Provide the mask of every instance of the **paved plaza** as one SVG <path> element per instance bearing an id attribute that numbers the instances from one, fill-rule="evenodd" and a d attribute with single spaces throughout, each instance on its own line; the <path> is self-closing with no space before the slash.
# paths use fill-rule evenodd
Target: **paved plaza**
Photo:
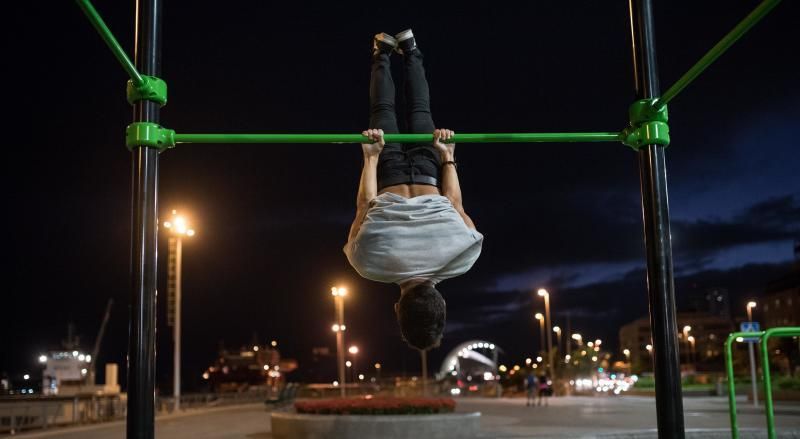
<path id="1" fill-rule="evenodd" d="M 461 398 L 457 400 L 459 413 L 478 411 L 482 413 L 480 438 L 656 438 L 655 402 L 653 398 L 632 396 L 604 397 L 572 397 L 552 398 L 548 407 L 526 407 L 524 399 Z M 261 403 L 223 408 L 202 410 L 157 418 L 156 435 L 158 439 L 271 439 L 269 413 Z M 684 398 L 686 426 L 689 438 L 730 438 L 730 426 L 726 399 L 721 397 Z M 124 422 L 116 422 L 108 424 L 28 433 L 15 436 L 19 438 L 86 439 L 124 439 Z M 743 438 L 754 437 L 765 437 L 765 418 L 762 410 L 754 408 L 741 399 L 739 403 L 739 420 Z M 800 437 L 800 404 L 777 404 L 776 409 L 776 424 L 780 437 Z"/>

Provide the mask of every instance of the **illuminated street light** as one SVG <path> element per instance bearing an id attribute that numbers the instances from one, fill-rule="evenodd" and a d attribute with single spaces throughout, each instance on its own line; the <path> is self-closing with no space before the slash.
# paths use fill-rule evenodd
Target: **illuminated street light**
<path id="1" fill-rule="evenodd" d="M 539 323 L 540 329 L 540 343 L 541 350 L 546 350 L 545 333 L 545 318 L 543 314 L 539 312 L 534 314 L 535 319 L 537 319 Z"/>
<path id="2" fill-rule="evenodd" d="M 271 342 L 271 346 L 274 348 L 277 347 L 277 343 L 278 344 L 276 340 L 272 340 Z"/>
<path id="3" fill-rule="evenodd" d="M 528 365 L 530 365 L 532 363 L 532 359 L 530 358 L 526 358 L 525 360 L 525 364 Z"/>
<path id="4" fill-rule="evenodd" d="M 30 379 L 30 375 L 28 374 L 24 374 L 23 377 L 24 380 L 28 380 Z"/>
<path id="5" fill-rule="evenodd" d="M 168 317 L 168 322 L 173 328 L 173 341 L 174 345 L 173 356 L 173 387 L 174 407 L 176 411 L 180 409 L 181 379 L 180 369 L 181 359 L 181 332 L 182 274 L 182 238 L 195 236 L 195 231 L 188 226 L 188 222 L 186 218 L 178 214 L 177 210 L 171 210 L 172 217 L 171 221 L 164 221 L 163 225 L 170 233 L 168 244 L 169 253 L 168 258 L 168 301 L 171 305 L 172 311 Z"/>
<path id="6" fill-rule="evenodd" d="M 749 301 L 746 306 L 747 313 L 748 317 L 748 321 L 752 322 L 752 309 L 756 307 L 757 307 L 757 303 L 754 301 Z"/>
<path id="7" fill-rule="evenodd" d="M 647 344 L 645 347 L 646 350 L 651 353 L 653 349 L 653 346 L 651 344 Z"/>
<path id="8" fill-rule="evenodd" d="M 352 364 L 350 360 L 347 360 L 345 363 L 346 367 L 349 368 L 353 365 Z"/>
<path id="9" fill-rule="evenodd" d="M 576 334 L 572 334 L 571 338 L 577 342 L 578 346 L 581 346 L 582 344 L 582 335 L 578 333 L 574 333 Z"/>
<path id="10" fill-rule="evenodd" d="M 562 335 L 562 331 L 560 327 L 558 326 L 554 326 L 553 329 L 553 333 L 554 331 L 557 335 L 557 348 L 560 352 L 562 341 L 561 343 Z"/>
<path id="11" fill-rule="evenodd" d="M 46 363 L 47 361 L 47 356 L 43 354 L 39 356 L 39 362 L 42 363 Z"/>
<path id="12" fill-rule="evenodd" d="M 689 333 L 691 330 L 692 329 L 690 325 L 685 325 L 682 330 L 684 338 L 687 338 L 689 335 Z"/>
<path id="13" fill-rule="evenodd" d="M 753 403 L 754 407 L 758 407 L 758 403 L 756 377 L 757 372 L 756 371 L 755 356 L 754 347 L 753 343 L 748 343 L 748 349 L 750 364 L 751 374 L 751 378 L 753 389 Z M 754 301 L 749 301 L 746 306 L 746 309 L 748 318 L 748 322 L 752 322 L 752 309 L 756 307 L 757 303 Z M 739 341 L 739 338 L 736 339 Z"/>
<path id="14" fill-rule="evenodd" d="M 356 367 L 355 362 L 356 364 L 356 360 L 355 356 L 359 353 L 359 349 L 357 346 L 353 345 L 349 347 L 348 352 L 353 356 L 352 360 L 351 377 L 351 381 L 355 381 L 356 375 Z"/>
<path id="15" fill-rule="evenodd" d="M 536 292 L 539 296 L 544 298 L 545 306 L 545 314 L 546 324 L 548 329 L 547 334 L 547 346 L 548 368 L 549 373 L 551 377 L 555 377 L 555 372 L 553 364 L 553 358 L 550 354 L 552 351 L 552 331 L 553 333 L 550 306 L 550 295 L 546 289 L 541 288 Z"/>
<path id="16" fill-rule="evenodd" d="M 335 314 L 336 322 L 331 329 L 336 333 L 337 355 L 338 383 L 341 383 L 340 390 L 341 397 L 346 397 L 345 357 L 343 332 L 347 329 L 344 323 L 344 304 L 343 300 L 347 293 L 347 289 L 343 287 L 331 287 L 331 293 L 334 298 L 335 306 Z"/>
<path id="17" fill-rule="evenodd" d="M 630 350 L 626 348 L 626 349 L 623 350 L 623 354 L 626 356 L 626 360 L 628 360 L 629 362 L 630 356 Z"/>

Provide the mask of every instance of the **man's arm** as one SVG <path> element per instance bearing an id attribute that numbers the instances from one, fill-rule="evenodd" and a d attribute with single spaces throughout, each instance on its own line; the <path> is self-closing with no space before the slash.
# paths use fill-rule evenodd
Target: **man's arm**
<path id="1" fill-rule="evenodd" d="M 454 131 L 442 129 L 434 131 L 434 145 L 441 154 L 441 160 L 443 167 L 440 174 L 441 180 L 441 189 L 442 195 L 448 198 L 455 209 L 459 214 L 468 228 L 473 229 L 477 229 L 471 219 L 466 213 L 463 207 L 462 195 L 455 164 L 446 164 L 446 162 L 455 162 L 454 153 L 455 143 L 445 143 L 454 135 Z"/>
<path id="2" fill-rule="evenodd" d="M 364 164 L 362 169 L 356 203 L 357 211 L 348 236 L 348 242 L 356 236 L 366 216 L 370 203 L 377 195 L 377 167 L 379 157 L 384 145 L 383 131 L 379 129 L 371 129 L 361 133 L 375 142 L 371 144 L 362 144 L 364 160 Z"/>

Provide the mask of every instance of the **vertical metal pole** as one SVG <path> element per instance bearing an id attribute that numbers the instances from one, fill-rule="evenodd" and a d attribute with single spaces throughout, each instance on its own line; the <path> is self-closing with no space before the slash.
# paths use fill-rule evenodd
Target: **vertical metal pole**
<path id="1" fill-rule="evenodd" d="M 546 348 L 545 335 L 545 320 L 543 319 L 536 319 L 539 321 L 540 333 L 540 342 L 541 346 L 540 348 L 543 352 Z"/>
<path id="2" fill-rule="evenodd" d="M 156 296 L 157 268 L 157 214 L 158 150 L 140 147 L 133 150 L 132 175 L 131 304 L 131 317 L 129 335 L 128 374 L 128 405 L 126 431 L 128 439 L 154 439 L 155 387 Z M 158 76 L 160 72 L 160 42 L 161 0 L 136 0 L 135 61 L 138 71 L 146 75 Z M 141 100 L 134 105 L 133 122 L 159 122 L 160 111 L 158 104 Z"/>
<path id="3" fill-rule="evenodd" d="M 423 383 L 422 388 L 422 396 L 427 398 L 428 394 L 427 388 L 428 384 L 427 350 L 420 350 L 421 356 L 422 380 Z"/>
<path id="4" fill-rule="evenodd" d="M 175 256 L 176 265 L 175 270 L 175 294 L 173 335 L 174 341 L 174 379 L 173 384 L 174 412 L 180 410 L 181 386 L 181 319 L 182 285 L 182 239 L 179 235 L 176 239 Z"/>
<path id="5" fill-rule="evenodd" d="M 753 406 L 758 408 L 758 396 L 757 373 L 757 368 L 754 349 L 754 343 L 748 341 L 748 349 L 750 366 L 751 378 L 751 383 L 753 395 Z M 748 304 L 747 308 L 748 321 L 752 323 L 752 307 Z"/>
<path id="6" fill-rule="evenodd" d="M 748 341 L 748 348 L 750 365 L 751 379 L 751 383 L 753 395 L 753 406 L 758 408 L 758 392 L 757 375 L 756 371 L 757 369 L 754 348 L 754 343 Z"/>
<path id="7" fill-rule="evenodd" d="M 338 366 L 339 384 L 341 397 L 346 397 L 346 390 L 344 348 L 343 331 L 344 322 L 343 297 L 341 296 L 334 296 L 337 320 L 337 324 L 339 325 L 339 329 L 336 333 L 337 349 L 337 360 Z"/>
<path id="8" fill-rule="evenodd" d="M 645 246 L 647 257 L 647 278 L 653 348 L 653 363 L 654 367 L 658 432 L 660 438 L 681 439 L 685 436 L 675 303 L 666 170 L 664 148 L 657 145 L 648 145 L 638 151 Z M 657 69 L 652 0 L 629 0 L 636 99 L 657 98 L 660 92 Z"/>
<path id="9" fill-rule="evenodd" d="M 545 316 L 547 329 L 546 333 L 547 345 L 547 360 L 548 364 L 549 376 L 552 380 L 555 380 L 555 372 L 553 362 L 552 339 L 552 322 L 550 316 L 550 296 L 548 292 L 544 297 L 545 305 Z"/>

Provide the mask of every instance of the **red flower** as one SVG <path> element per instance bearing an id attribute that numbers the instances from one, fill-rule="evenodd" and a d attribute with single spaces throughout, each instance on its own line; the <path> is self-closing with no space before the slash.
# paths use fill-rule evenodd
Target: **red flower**
<path id="1" fill-rule="evenodd" d="M 326 414 L 408 414 L 451 413 L 455 407 L 455 401 L 450 398 L 387 398 L 355 398 L 299 401 L 295 403 L 297 413 Z"/>

